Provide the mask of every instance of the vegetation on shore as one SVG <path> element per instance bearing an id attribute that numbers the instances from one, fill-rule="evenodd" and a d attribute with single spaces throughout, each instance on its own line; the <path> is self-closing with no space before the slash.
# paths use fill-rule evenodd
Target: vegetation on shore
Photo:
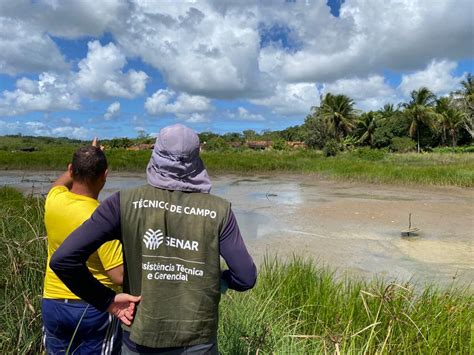
<path id="1" fill-rule="evenodd" d="M 474 156 L 467 154 L 432 154 L 420 155 L 415 153 L 409 154 L 398 154 L 388 153 L 382 150 L 361 149 L 356 151 L 344 153 L 335 157 L 326 157 L 320 152 L 309 151 L 287 152 L 264 152 L 257 154 L 252 152 L 228 153 L 223 152 L 219 153 L 210 152 L 202 155 L 209 172 L 233 172 L 240 173 L 273 172 L 301 173 L 306 174 L 316 173 L 326 177 L 374 183 L 413 184 L 470 187 L 474 186 Z"/>
<path id="2" fill-rule="evenodd" d="M 371 354 L 406 353 L 443 353 L 470 354 L 470 342 L 471 323 L 474 316 L 474 297 L 468 286 L 455 286 L 442 290 L 429 286 L 421 290 L 408 283 L 386 283 L 380 280 L 369 281 L 336 278 L 331 270 L 297 258 L 286 263 L 270 258 L 260 268 L 257 286 L 252 290 L 243 294 L 230 291 L 222 297 L 220 311 L 219 346 L 223 354 L 246 354 L 367 353 Z M 0 260 L 2 267 L 0 274 L 0 321 L 0 353 L 41 353 L 41 319 L 40 304 L 46 255 L 45 232 L 43 222 L 43 198 L 25 197 L 17 191 L 5 187 L 0 189 Z"/>
<path id="3" fill-rule="evenodd" d="M 416 292 L 410 283 L 387 283 L 381 280 L 366 281 L 354 279 L 337 279 L 331 270 L 319 267 L 312 262 L 295 257 L 291 262 L 283 263 L 275 259 L 269 259 L 261 266 L 257 288 L 245 294 L 231 293 L 221 300 L 219 345 L 222 352 L 228 354 L 262 353 L 267 354 L 469 354 L 471 323 L 474 315 L 473 296 L 467 288 L 452 287 L 446 290 L 440 290 L 430 286 Z"/>
<path id="4" fill-rule="evenodd" d="M 41 300 L 45 265 L 47 255 L 45 233 L 43 221 L 43 199 L 37 198 L 25 198 L 20 192 L 3 186 L 0 190 L 0 296 L 0 325 L 0 354 L 39 354 L 41 346 Z"/>
<path id="5" fill-rule="evenodd" d="M 202 156 L 209 173 L 250 173 L 281 172 L 295 174 L 318 174 L 328 178 L 335 178 L 374 183 L 417 184 L 467 187 L 474 187 L 474 154 L 451 153 L 447 152 L 418 154 L 414 153 L 389 153 L 389 151 L 364 148 L 345 152 L 332 157 L 325 157 L 322 152 L 308 149 L 283 151 L 273 150 L 262 151 L 242 150 L 204 151 Z M 65 170 L 74 150 L 82 144 L 47 147 L 35 152 L 22 152 L 0 151 L 0 170 Z M 130 151 L 123 149 L 111 149 L 106 151 L 111 171 L 144 172 L 150 156 L 150 151 Z"/>

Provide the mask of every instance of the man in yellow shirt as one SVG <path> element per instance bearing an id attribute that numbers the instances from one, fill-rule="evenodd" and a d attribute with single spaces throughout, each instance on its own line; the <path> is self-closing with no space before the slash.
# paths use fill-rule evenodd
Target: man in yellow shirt
<path id="1" fill-rule="evenodd" d="M 70 233 L 87 220 L 99 205 L 97 198 L 106 181 L 107 171 L 107 159 L 95 140 L 92 145 L 78 149 L 74 154 L 72 162 L 68 167 L 68 171 L 62 175 L 54 182 L 45 202 L 45 223 L 48 241 L 48 259 L 43 292 L 42 311 L 44 330 L 44 344 L 48 354 L 70 353 L 79 354 L 114 354 L 120 352 L 121 340 L 121 331 L 117 319 L 106 312 L 102 312 L 80 299 L 68 289 L 49 267 L 49 262 L 52 255 Z M 120 292 L 123 276 L 122 245 L 116 240 L 102 245 L 88 260 L 87 264 L 90 271 L 102 284 Z"/>

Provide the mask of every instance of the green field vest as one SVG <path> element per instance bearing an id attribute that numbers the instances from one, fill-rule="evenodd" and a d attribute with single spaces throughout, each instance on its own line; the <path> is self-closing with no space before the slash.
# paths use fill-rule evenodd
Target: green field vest
<path id="1" fill-rule="evenodd" d="M 130 339 L 140 345 L 157 348 L 176 347 L 206 343 L 216 337 L 218 324 L 218 306 L 220 298 L 220 268 L 219 235 L 227 220 L 230 209 L 230 202 L 209 194 L 164 190 L 147 185 L 146 186 L 120 191 L 121 226 L 124 258 L 124 292 L 142 296 L 132 325 L 123 329 L 130 332 Z"/>

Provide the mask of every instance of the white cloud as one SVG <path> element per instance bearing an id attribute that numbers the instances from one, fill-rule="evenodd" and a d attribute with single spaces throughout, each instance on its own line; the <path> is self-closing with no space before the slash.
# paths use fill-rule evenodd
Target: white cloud
<path id="1" fill-rule="evenodd" d="M 272 110 L 272 112 L 278 115 L 291 116 L 299 116 L 309 114 L 311 107 L 319 104 L 319 93 L 316 84 L 309 84 L 301 83 L 299 84 L 279 84 L 277 87 L 274 95 L 266 98 L 251 100 L 251 102 L 257 104 L 265 106 Z"/>
<path id="2" fill-rule="evenodd" d="M 425 0 L 404 0 L 392 1 L 366 0 L 351 0 L 342 4 L 339 18 L 329 21 L 325 16 L 317 15 L 310 9 L 301 13 L 298 21 L 290 21 L 295 27 L 302 45 L 302 49 L 293 53 L 284 53 L 280 61 L 281 72 L 288 81 L 306 81 L 329 82 L 345 77 L 357 76 L 362 77 L 387 69 L 398 70 L 414 70 L 420 68 L 433 58 L 447 58 L 453 60 L 474 56 L 472 44 L 472 12 L 468 11 L 472 6 L 470 0 L 459 0 L 454 7 L 449 0 L 431 1 L 428 7 Z"/>
<path id="3" fill-rule="evenodd" d="M 143 93 L 148 79 L 147 74 L 141 71 L 130 70 L 124 74 L 122 70 L 126 63 L 126 59 L 123 53 L 112 43 L 103 46 L 97 41 L 88 42 L 88 52 L 87 57 L 79 62 L 79 71 L 76 77 L 76 84 L 80 90 L 89 97 L 99 99 L 109 97 L 114 97 L 133 98 Z"/>
<path id="4" fill-rule="evenodd" d="M 238 109 L 234 112 L 228 112 L 227 116 L 232 119 L 236 120 L 247 121 L 263 121 L 266 119 L 260 114 L 256 114 L 251 112 L 245 108 L 243 107 L 238 107 Z"/>
<path id="5" fill-rule="evenodd" d="M 56 72 L 68 70 L 68 66 L 64 57 L 54 42 L 48 36 L 35 26 L 27 22 L 3 17 L 0 16 L 0 73 L 12 75 L 28 72 L 38 72 L 51 70 Z"/>
<path id="6" fill-rule="evenodd" d="M 194 123 L 207 121 L 206 114 L 213 110 L 213 107 L 210 100 L 202 96 L 189 95 L 185 93 L 177 94 L 172 90 L 166 89 L 160 89 L 150 97 L 146 99 L 145 106 L 146 111 L 151 115 L 162 116 L 167 114 L 171 114 L 181 119 Z"/>
<path id="7" fill-rule="evenodd" d="M 20 133 L 24 135 L 41 136 L 67 137 L 81 139 L 87 139 L 94 136 L 94 131 L 88 128 L 82 127 L 67 126 L 53 127 L 42 122 L 38 121 L 29 121 L 25 122 L 0 120 L 0 134 L 3 135 Z"/>
<path id="8" fill-rule="evenodd" d="M 131 25 L 122 24 L 113 30 L 118 42 L 130 56 L 138 56 L 161 71 L 170 87 L 194 95 L 217 98 L 254 97 L 272 89 L 268 85 L 268 75 L 260 71 L 258 61 L 260 47 L 258 27 L 260 19 L 255 15 L 255 6 L 247 4 L 236 8 L 225 5 L 214 5 L 204 2 L 190 3 L 176 2 L 171 6 L 157 6 L 157 2 L 135 2 L 131 16 Z"/>
<path id="9" fill-rule="evenodd" d="M 116 117 L 120 112 L 121 107 L 120 102 L 115 102 L 108 106 L 106 113 L 105 112 L 104 117 L 106 120 L 110 120 Z"/>
<path id="10" fill-rule="evenodd" d="M 185 122 L 190 123 L 201 123 L 210 122 L 210 120 L 208 116 L 204 114 L 200 113 L 192 113 L 192 114 L 188 116 L 182 115 L 184 116 L 178 116 L 178 118 L 180 118 L 184 120 Z"/>
<path id="11" fill-rule="evenodd" d="M 97 1 L 93 0 L 16 0 L 14 1 L 3 1 L 0 5 L 0 14 L 6 17 L 27 22 L 44 31 L 56 36 L 68 38 L 78 38 L 88 36 L 99 36 L 105 32 L 114 23 L 124 21 L 129 5 L 126 1 L 106 0 Z"/>
<path id="12" fill-rule="evenodd" d="M 412 90 L 417 90 L 424 86 L 429 88 L 434 93 L 437 95 L 444 95 L 456 89 L 464 78 L 463 76 L 457 77 L 453 76 L 451 73 L 456 69 L 457 65 L 455 62 L 445 60 L 441 61 L 433 61 L 424 69 L 411 74 L 402 75 L 402 79 L 399 88 L 404 95 L 408 96 Z"/>
<path id="13" fill-rule="evenodd" d="M 99 36 L 105 32 L 111 24 L 124 20 L 128 6 L 126 1 L 106 0 L 97 1 L 95 0 L 41 0 L 37 10 L 37 21 L 47 29 L 51 33 L 58 36 L 70 38 L 77 38 L 87 36 Z"/>
<path id="14" fill-rule="evenodd" d="M 12 91 L 4 91 L 0 97 L 0 115 L 11 116 L 24 114 L 33 111 L 37 111 L 46 112 L 62 110 L 75 110 L 79 108 L 79 96 L 70 87 L 67 81 L 55 74 L 49 73 L 42 73 L 37 81 L 24 78 L 19 79 L 16 84 L 16 90 Z"/>
<path id="15" fill-rule="evenodd" d="M 384 77 L 379 75 L 372 75 L 364 79 L 360 78 L 342 79 L 330 84 L 324 85 L 323 93 L 343 94 L 355 100 L 356 107 L 366 110 L 376 110 L 382 107 L 386 103 L 392 102 L 390 103 L 398 102 L 399 100 L 394 89 L 386 82 Z"/>
<path id="16" fill-rule="evenodd" d="M 79 71 L 62 74 L 47 72 L 40 74 L 38 81 L 25 78 L 18 79 L 16 83 L 16 91 L 4 91 L 0 97 L 0 115 L 19 115 L 34 111 L 40 111 L 44 112 L 66 110 L 75 110 L 79 108 L 80 100 L 80 95 L 95 99 L 115 97 L 133 98 L 144 93 L 148 76 L 142 71 L 129 70 L 126 74 L 122 70 L 126 63 L 126 58 L 112 42 L 103 47 L 98 41 L 88 42 L 88 56 L 79 62 Z M 106 114 L 105 118 L 109 119 L 113 117 Z"/>
<path id="17" fill-rule="evenodd" d="M 94 136 L 94 134 L 92 134 L 92 130 L 89 129 L 84 127 L 77 127 L 66 126 L 62 127 L 56 127 L 51 129 L 51 134 L 49 135 L 60 137 L 69 137 L 81 139 L 88 139 Z"/>
<path id="18" fill-rule="evenodd" d="M 246 109 L 243 107 L 239 107 L 238 110 L 239 118 L 243 120 L 254 121 L 263 121 L 264 119 L 264 117 L 260 114 L 255 114 L 250 112 Z"/>
<path id="19" fill-rule="evenodd" d="M 32 0 L 0 1 L 0 73 L 14 75 L 25 72 L 55 76 L 55 83 L 40 91 L 39 86 L 43 80 L 19 79 L 15 90 L 4 92 L 0 97 L 0 115 L 17 115 L 32 111 L 47 111 L 78 108 L 81 96 L 99 100 L 112 97 L 133 98 L 144 93 L 149 76 L 142 71 L 126 69 L 127 58 L 136 57 L 159 70 L 169 88 L 169 93 L 162 92 L 147 99 L 146 110 L 155 115 L 173 114 L 180 119 L 205 121 L 212 106 L 209 99 L 250 99 L 252 103 L 268 107 L 275 115 L 293 117 L 307 114 L 312 106 L 319 104 L 319 87 L 343 92 L 355 98 L 359 107 L 369 109 L 407 93 L 421 82 L 438 94 L 446 93 L 458 84 L 459 79 L 451 75 L 455 61 L 474 57 L 472 42 L 472 6 L 469 0 L 459 0 L 454 7 L 449 0 L 435 0 L 427 5 L 425 0 L 348 0 L 342 3 L 340 17 L 331 16 L 326 0 L 299 1 L 294 2 L 248 1 L 235 2 L 199 1 L 176 2 L 171 6 L 163 6 L 156 1 Z M 67 38 L 99 37 L 107 32 L 115 42 L 104 46 L 97 41 L 90 42 L 87 56 L 78 62 L 78 72 L 69 72 L 66 60 L 51 37 Z M 379 74 L 387 69 L 397 72 L 420 71 L 404 75 L 399 89 L 391 89 Z M 274 28 L 282 28 L 287 38 L 276 36 L 263 44 L 264 34 L 271 34 Z"/>

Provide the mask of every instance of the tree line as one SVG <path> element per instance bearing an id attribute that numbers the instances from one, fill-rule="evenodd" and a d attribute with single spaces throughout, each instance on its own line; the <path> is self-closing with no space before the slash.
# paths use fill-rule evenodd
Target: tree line
<path id="1" fill-rule="evenodd" d="M 377 111 L 361 112 L 355 108 L 355 101 L 346 95 L 336 95 L 328 93 L 321 97 L 320 105 L 313 107 L 302 125 L 294 126 L 278 131 L 268 130 L 258 133 L 253 130 L 245 130 L 241 133 L 228 133 L 221 135 L 210 132 L 204 132 L 200 134 L 201 141 L 206 142 L 206 149 L 224 149 L 233 143 L 249 141 L 272 141 L 275 149 L 284 149 L 284 141 L 304 141 L 309 148 L 322 149 L 332 156 L 338 151 L 360 146 L 367 146 L 373 148 L 388 148 L 397 152 L 430 150 L 435 147 L 465 145 L 471 144 L 474 136 L 474 77 L 470 74 L 461 83 L 461 89 L 443 97 L 438 97 L 425 87 L 412 91 L 408 102 L 403 102 L 397 105 L 387 103 Z"/>
<path id="2" fill-rule="evenodd" d="M 308 148 L 321 149 L 327 155 L 334 155 L 341 151 L 358 147 L 385 148 L 398 152 L 430 150 L 437 147 L 447 147 L 466 146 L 472 144 L 474 135 L 474 77 L 470 73 L 461 83 L 461 89 L 450 93 L 448 96 L 438 97 L 425 87 L 412 91 L 408 101 L 397 104 L 386 104 L 377 111 L 362 112 L 355 108 L 355 101 L 347 96 L 328 93 L 321 97 L 319 106 L 312 107 L 303 124 L 289 127 L 282 130 L 265 130 L 259 133 L 251 129 L 240 132 L 230 132 L 221 135 L 213 132 L 203 132 L 198 135 L 206 150 L 224 150 L 232 148 L 245 147 L 245 142 L 270 142 L 273 149 L 281 150 L 290 149 L 286 142 L 304 142 Z M 67 138 L 35 137 L 18 135 L 3 136 L 0 150 L 10 150 L 18 147 L 57 144 L 76 144 L 81 141 Z M 155 139 L 142 130 L 136 138 L 121 138 L 105 139 L 100 142 L 109 148 L 126 148 L 139 144 L 152 144 Z"/>

